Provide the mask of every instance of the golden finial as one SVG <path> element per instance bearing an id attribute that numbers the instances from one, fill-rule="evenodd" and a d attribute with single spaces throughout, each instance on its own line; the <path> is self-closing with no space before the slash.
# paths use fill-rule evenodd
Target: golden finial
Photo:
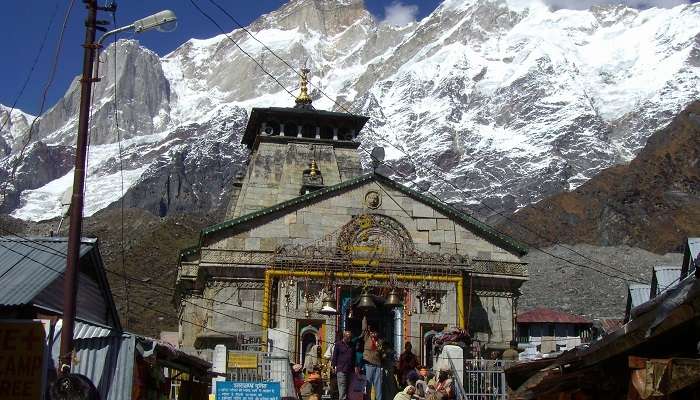
<path id="1" fill-rule="evenodd" d="M 313 177 L 317 176 L 319 173 L 320 172 L 318 168 L 317 164 L 315 160 L 312 160 L 310 167 L 310 170 L 309 175 Z"/>
<path id="2" fill-rule="evenodd" d="M 296 98 L 295 102 L 298 108 L 306 108 L 306 106 L 311 106 L 312 100 L 308 94 L 308 87 L 307 89 L 308 82 L 308 73 L 311 71 L 307 68 L 302 66 L 301 72 L 300 95 Z"/>

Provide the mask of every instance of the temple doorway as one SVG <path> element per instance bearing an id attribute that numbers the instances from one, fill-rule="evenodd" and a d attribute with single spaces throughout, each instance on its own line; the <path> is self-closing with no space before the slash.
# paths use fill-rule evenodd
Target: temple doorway
<path id="1" fill-rule="evenodd" d="M 371 309 L 360 309 L 358 305 L 361 289 L 355 288 L 351 290 L 343 291 L 347 299 L 347 306 L 343 311 L 341 318 L 344 323 L 344 329 L 351 330 L 353 338 L 357 337 L 362 334 L 362 321 L 363 317 L 367 318 L 368 325 L 377 330 L 380 338 L 384 340 L 386 344 L 396 350 L 395 327 L 394 317 L 395 313 L 393 308 L 384 305 L 385 299 L 381 296 L 370 294 L 375 307 Z"/>
<path id="2" fill-rule="evenodd" d="M 319 320 L 299 320 L 297 324 L 298 329 L 297 334 L 298 341 L 297 345 L 298 353 L 298 363 L 303 365 L 307 355 L 313 346 L 322 342 L 321 337 L 323 322 Z"/>

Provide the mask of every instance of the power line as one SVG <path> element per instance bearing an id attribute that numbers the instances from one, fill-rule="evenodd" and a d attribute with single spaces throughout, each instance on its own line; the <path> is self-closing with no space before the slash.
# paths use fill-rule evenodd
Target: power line
<path id="1" fill-rule="evenodd" d="M 241 47 L 215 20 L 201 8 L 196 4 L 194 0 L 190 0 L 190 2 L 200 13 L 217 27 L 236 47 L 248 57 L 255 62 L 256 65 L 266 74 L 272 79 L 290 95 L 294 98 L 297 97 L 290 91 L 274 76 L 265 69 L 260 62 L 259 62 Z"/>
<path id="2" fill-rule="evenodd" d="M 136 283 L 146 287 L 161 289 L 163 290 L 154 290 L 158 293 L 166 295 L 171 295 L 175 294 L 176 290 L 151 282 L 145 282 L 128 276 L 124 276 L 117 272 L 104 268 L 105 271 L 125 279 L 133 280 Z M 187 300 L 182 300 L 186 303 L 194 307 L 215 313 L 237 321 L 260 327 L 264 327 L 262 324 L 240 318 L 209 307 L 203 306 Z M 220 304 L 230 305 L 236 307 L 256 312 L 263 313 L 263 311 L 254 308 L 226 302 L 199 296 L 191 295 L 195 298 Z M 277 317 L 295 321 L 306 320 L 306 318 L 299 318 L 279 314 L 275 314 L 270 311 L 267 313 L 269 317 Z M 48 266 L 44 263 L 30 257 L 27 257 L 41 266 L 46 267 L 60 274 L 64 272 L 57 271 Z M 290 333 L 286 331 L 274 328 L 268 326 L 268 329 L 279 331 L 287 335 L 298 338 L 298 335 Z M 50 248 L 50 253 L 60 256 L 65 256 L 65 254 L 58 252 L 56 249 Z M 49 252 L 47 250 L 35 248 L 23 242 L 16 242 L 39 251 Z M 420 339 L 420 336 L 410 335 L 403 335 L 404 337 Z M 333 328 L 337 328 L 337 324 L 326 324 L 326 326 Z M 29 238 L 25 239 L 31 243 L 40 244 Z M 0 241 L 0 246 L 7 247 L 2 245 Z M 21 238 L 22 236 L 14 234 Z M 320 341 L 326 342 L 324 339 Z"/>
<path id="3" fill-rule="evenodd" d="M 15 109 L 18 102 L 22 96 L 31 78 L 45 46 L 50 31 L 59 7 L 59 2 L 57 1 L 50 17 L 46 31 L 45 31 L 36 55 L 18 94 L 15 98 L 8 113 L 7 118 L 0 126 L 0 133 L 4 128 L 9 123 L 12 113 Z"/>
<path id="4" fill-rule="evenodd" d="M 549 252 L 538 247 L 531 243 L 526 243 L 531 247 L 539 251 L 552 257 L 576 266 L 587 268 L 607 276 L 627 281 L 635 281 L 636 277 L 630 273 L 603 263 L 589 257 L 554 240 L 544 237 L 530 228 L 524 226 L 516 222 L 511 219 L 482 201 L 477 199 L 481 204 L 507 220 L 512 224 L 516 224 L 524 229 L 566 249 L 589 261 L 593 262 L 634 279 L 630 280 L 623 277 L 608 273 L 592 267 L 577 263 Z M 226 15 L 246 33 L 297 74 L 301 76 L 297 70 L 264 43 L 256 37 L 233 16 L 214 0 L 207 0 L 211 3 Z M 220 30 L 224 34 L 246 55 L 262 68 L 265 73 L 271 77 L 281 86 L 286 89 L 280 82 L 260 65 L 250 54 L 246 52 L 225 32 L 221 26 L 215 23 L 212 18 L 205 13 L 191 0 L 190 1 L 195 7 L 215 24 Z M 404 150 L 393 144 L 384 138 L 380 138 L 385 143 L 400 151 L 408 160 L 417 171 L 418 166 L 412 162 L 414 158 Z M 436 177 L 441 181 L 450 185 L 461 194 L 467 194 L 460 188 L 459 188 L 449 181 L 436 174 L 434 169 L 428 169 L 432 176 Z M 348 109 L 329 96 L 315 85 L 310 84 L 326 97 L 347 113 L 351 113 Z M 436 194 L 427 191 L 432 195 L 438 199 L 444 204 L 449 205 L 440 199 Z M 394 168 L 382 161 L 382 163 L 390 168 L 395 173 L 399 174 Z M 288 91 L 289 95 L 295 96 Z"/>
<path id="5" fill-rule="evenodd" d="M 556 255 L 548 251 L 542 249 L 530 243 L 523 241 L 529 246 L 539 251 L 552 257 L 568 263 L 572 265 L 591 270 L 612 278 L 620 279 L 624 281 L 631 281 L 623 277 L 609 273 L 585 264 L 580 264 L 565 258 Z M 363 149 L 369 156 L 377 162 L 388 167 L 390 169 L 396 174 L 406 179 L 411 180 L 398 171 L 392 166 L 383 161 L 376 159 L 371 153 L 364 149 Z M 432 195 L 437 201 L 450 208 L 455 209 L 451 204 L 447 203 L 432 192 L 428 190 L 426 192 Z M 503 235 L 503 233 L 492 227 L 493 230 L 498 233 Z"/>
<path id="6" fill-rule="evenodd" d="M 117 70 L 118 64 L 117 62 L 118 32 L 114 37 L 113 45 L 114 49 L 114 88 L 113 92 L 114 114 L 115 127 L 118 144 L 121 192 L 120 199 L 120 236 L 121 264 L 122 272 L 126 277 L 125 252 L 125 247 L 124 242 L 125 238 L 124 231 L 125 214 L 124 193 L 124 179 L 123 156 L 122 138 L 119 125 L 118 106 L 118 77 Z M 126 308 L 125 312 L 126 316 L 126 328 L 129 328 L 130 311 L 129 290 L 130 289 L 128 280 L 125 277 L 124 283 L 126 302 Z M 114 26 L 117 27 L 116 8 L 112 12 Z"/>
<path id="7" fill-rule="evenodd" d="M 302 79 L 303 75 L 299 71 L 288 62 L 281 57 L 268 46 L 254 35 L 232 15 L 218 3 L 214 0 L 207 0 L 211 3 L 223 13 L 231 19 L 236 25 L 253 39 L 260 44 L 274 56 L 292 70 L 297 75 Z M 345 112 L 351 114 L 350 110 L 342 104 L 328 95 L 318 86 L 309 81 L 308 84 L 314 88 L 325 97 Z M 225 33 L 223 29 L 221 33 Z"/>
<path id="8" fill-rule="evenodd" d="M 40 108 L 37 114 L 32 121 L 28 129 L 26 138 L 19 153 L 12 164 L 12 167 L 10 177 L 7 182 L 3 185 L 2 194 L 2 201 L 5 201 L 7 187 L 11 183 L 14 187 L 15 174 L 20 162 L 22 161 L 27 147 L 31 141 L 34 129 L 34 125 L 41 115 L 43 113 L 49 89 L 54 81 L 60 54 L 62 47 L 64 35 L 75 0 L 71 0 L 66 11 L 55 51 L 52 65 L 47 82 L 44 87 L 40 104 Z"/>

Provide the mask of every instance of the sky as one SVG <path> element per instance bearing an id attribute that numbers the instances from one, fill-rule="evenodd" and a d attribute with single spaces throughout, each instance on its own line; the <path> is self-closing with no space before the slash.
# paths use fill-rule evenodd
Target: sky
<path id="1" fill-rule="evenodd" d="M 52 75 L 51 67 L 55 58 L 59 36 L 70 0 L 23 0 L 3 2 L 3 10 L 0 14 L 0 36 L 4 39 L 1 51 L 4 59 L 0 64 L 0 103 L 10 107 L 18 97 L 17 107 L 32 114 L 38 113 L 41 107 L 42 95 Z M 174 32 L 164 33 L 152 31 L 141 34 L 124 34 L 119 37 L 136 37 L 143 45 L 161 55 L 169 53 L 190 38 L 208 38 L 219 34 L 218 29 L 192 6 L 191 1 L 196 2 L 230 31 L 236 27 L 227 17 L 215 12 L 208 0 L 117 0 L 116 26 L 127 25 L 135 20 L 164 9 L 172 9 L 178 16 L 178 27 Z M 82 0 L 72 0 L 74 4 L 67 21 L 62 44 L 58 53 L 58 65 L 48 88 L 43 111 L 48 110 L 67 90 L 73 78 L 81 72 L 84 31 L 83 23 L 86 13 Z M 429 14 L 440 4 L 442 0 L 365 0 L 365 7 L 379 20 L 396 25 L 402 25 L 422 18 Z M 279 8 L 286 0 L 217 0 L 220 4 L 242 24 L 247 25 L 261 15 Z M 593 4 L 623 2 L 636 7 L 661 6 L 674 6 L 687 0 L 542 0 L 557 8 L 587 8 Z M 111 14 L 101 13 L 99 18 L 111 20 Z"/>

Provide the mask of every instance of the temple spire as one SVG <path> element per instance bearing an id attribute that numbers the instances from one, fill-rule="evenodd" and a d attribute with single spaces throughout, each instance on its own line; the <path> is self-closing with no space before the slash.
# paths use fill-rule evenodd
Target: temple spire
<path id="1" fill-rule="evenodd" d="M 309 109 L 313 110 L 314 108 L 312 105 L 312 100 L 308 94 L 308 73 L 311 71 L 307 68 L 302 66 L 301 71 L 300 93 L 295 100 L 296 105 L 295 108 Z"/>

